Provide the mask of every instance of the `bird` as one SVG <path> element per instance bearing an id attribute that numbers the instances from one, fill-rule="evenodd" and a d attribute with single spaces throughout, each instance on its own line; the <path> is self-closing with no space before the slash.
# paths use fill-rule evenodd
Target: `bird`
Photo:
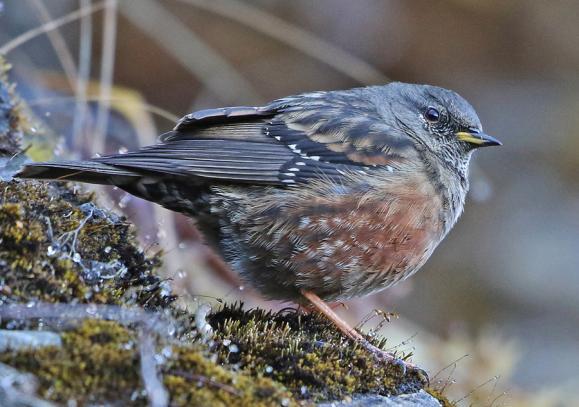
<path id="1" fill-rule="evenodd" d="M 462 212 L 469 187 L 468 168 L 473 153 L 477 148 L 501 145 L 500 141 L 484 132 L 476 110 L 459 94 L 438 86 L 393 82 L 388 84 L 343 90 L 317 91 L 280 98 L 264 106 L 229 107 L 201 110 L 185 116 L 155 144 L 121 154 L 105 155 L 84 160 L 30 163 L 16 176 L 23 178 L 67 180 L 113 185 L 132 194 L 194 218 L 207 241 L 240 276 L 266 298 L 312 304 L 350 338 L 361 343 L 381 360 L 398 361 L 394 356 L 373 346 L 329 307 L 328 303 L 360 297 L 386 289 L 418 271 L 456 223 Z"/>

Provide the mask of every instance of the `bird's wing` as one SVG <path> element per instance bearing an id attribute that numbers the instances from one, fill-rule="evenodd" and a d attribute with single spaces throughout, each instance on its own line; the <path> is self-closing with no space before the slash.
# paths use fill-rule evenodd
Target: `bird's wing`
<path id="1" fill-rule="evenodd" d="M 412 146 L 409 139 L 396 135 L 381 118 L 371 100 L 356 92 L 347 91 L 343 92 L 317 92 L 281 99 L 263 107 L 238 107 L 204 110 L 185 116 L 177 125 L 173 131 L 162 136 L 159 143 L 133 152 L 95 158 L 90 161 L 134 173 L 193 177 L 227 183 L 243 183 L 279 186 L 310 182 L 315 179 L 339 180 L 349 171 L 363 171 L 375 166 L 393 166 L 402 158 L 401 152 Z M 43 164 L 34 164 L 40 168 Z"/>
<path id="2" fill-rule="evenodd" d="M 202 110 L 183 117 L 173 131 L 161 136 L 161 142 L 184 140 L 210 139 L 282 144 L 302 158 L 331 163 L 355 166 L 372 166 L 396 164 L 413 146 L 411 139 L 393 124 L 382 119 L 377 106 L 367 89 L 361 88 L 347 91 L 313 92 L 277 100 L 266 106 L 260 107 L 236 107 Z"/>

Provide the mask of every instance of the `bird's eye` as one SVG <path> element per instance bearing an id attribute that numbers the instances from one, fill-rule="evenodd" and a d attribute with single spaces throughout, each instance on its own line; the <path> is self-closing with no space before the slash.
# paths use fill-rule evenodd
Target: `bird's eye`
<path id="1" fill-rule="evenodd" d="M 440 112 L 436 109 L 432 107 L 430 107 L 425 111 L 424 116 L 429 122 L 434 123 L 438 122 L 440 119 Z"/>

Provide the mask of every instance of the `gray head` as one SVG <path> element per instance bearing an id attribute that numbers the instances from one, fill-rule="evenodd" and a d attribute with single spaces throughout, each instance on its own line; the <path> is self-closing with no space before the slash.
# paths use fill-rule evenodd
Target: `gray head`
<path id="1" fill-rule="evenodd" d="M 457 170 L 461 175 L 466 176 L 468 164 L 472 151 L 476 148 L 501 144 L 498 140 L 484 133 L 479 119 L 473 107 L 463 98 L 455 92 L 435 86 L 400 83 L 396 82 L 382 87 L 383 96 L 390 102 L 388 108 L 388 115 L 393 116 L 406 135 L 412 138 L 417 148 L 423 150 L 431 152 L 433 156 L 441 160 L 444 164 Z"/>

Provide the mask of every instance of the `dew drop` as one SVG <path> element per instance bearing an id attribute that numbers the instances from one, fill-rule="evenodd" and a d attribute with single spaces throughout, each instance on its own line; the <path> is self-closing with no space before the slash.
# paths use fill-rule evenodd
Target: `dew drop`
<path id="1" fill-rule="evenodd" d="M 118 206 L 123 209 L 126 208 L 131 199 L 131 195 L 129 194 L 125 194 L 118 203 Z"/>
<path id="2" fill-rule="evenodd" d="M 97 306 L 94 304 L 89 304 L 86 309 L 86 313 L 90 315 L 95 315 L 97 312 Z"/>

